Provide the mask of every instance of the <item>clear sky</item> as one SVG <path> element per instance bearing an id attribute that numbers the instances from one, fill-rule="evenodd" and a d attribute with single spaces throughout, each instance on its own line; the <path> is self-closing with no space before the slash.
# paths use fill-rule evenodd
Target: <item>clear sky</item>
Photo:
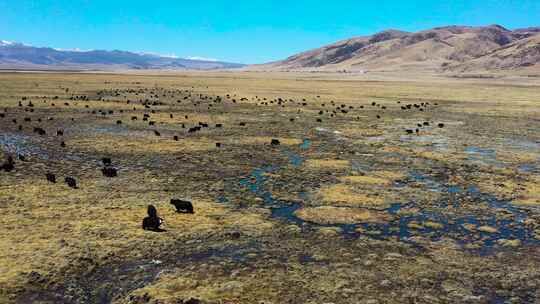
<path id="1" fill-rule="evenodd" d="M 66 49 L 116 49 L 140 52 L 149 52 L 167 55 L 172 54 L 182 57 L 203 57 L 243 63 L 260 63 L 284 58 L 295 53 L 354 36 L 364 35 L 390 28 L 411 31 L 446 25 L 485 25 L 497 23 L 509 28 L 540 26 L 540 0 L 380 0 L 376 1 L 348 0 L 323 1 L 319 0 L 267 0 L 193 1 L 167 0 L 141 1 L 130 0 L 0 0 L 0 40 L 17 41 L 36 46 L 47 46 Z"/>

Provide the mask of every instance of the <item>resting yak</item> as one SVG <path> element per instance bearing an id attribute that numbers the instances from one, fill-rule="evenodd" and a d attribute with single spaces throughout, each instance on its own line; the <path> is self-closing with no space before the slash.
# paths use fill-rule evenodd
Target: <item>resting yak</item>
<path id="1" fill-rule="evenodd" d="M 148 216 L 143 219 L 142 229 L 147 230 L 159 232 L 164 231 L 164 230 L 159 228 L 163 222 L 162 218 L 158 217 L 157 210 L 153 205 L 149 205 L 147 211 Z"/>

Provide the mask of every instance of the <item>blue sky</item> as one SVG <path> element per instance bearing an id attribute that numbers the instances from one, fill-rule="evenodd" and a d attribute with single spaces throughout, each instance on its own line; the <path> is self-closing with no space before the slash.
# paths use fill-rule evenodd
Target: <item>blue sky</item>
<path id="1" fill-rule="evenodd" d="M 245 63 L 260 63 L 284 58 L 295 53 L 354 36 L 366 35 L 389 28 L 412 31 L 450 24 L 469 25 L 486 25 L 496 23 L 509 28 L 540 26 L 540 0 L 419 0 L 369 1 L 273 0 L 189 1 L 157 0 L 151 1 L 113 0 L 0 0 L 0 39 L 21 42 L 37 46 L 47 46 L 66 49 L 116 49 L 164 54 L 174 54 L 181 57 L 203 57 Z"/>

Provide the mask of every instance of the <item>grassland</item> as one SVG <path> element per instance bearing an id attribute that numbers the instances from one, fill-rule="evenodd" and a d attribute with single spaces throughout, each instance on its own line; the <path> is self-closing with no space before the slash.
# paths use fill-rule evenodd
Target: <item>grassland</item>
<path id="1" fill-rule="evenodd" d="M 540 301 L 540 200 L 538 187 L 540 170 L 540 79 L 512 76 L 494 79 L 464 79 L 420 76 L 408 79 L 385 75 L 290 74 L 245 72 L 195 73 L 176 74 L 50 73 L 0 73 L 0 150 L 16 158 L 14 172 L 0 172 L 0 249 L 0 303 L 186 303 L 190 298 L 205 303 L 533 303 Z M 156 205 L 167 232 L 155 233 L 140 229 L 148 204 Z M 192 200 L 196 214 L 177 214 L 168 202 L 172 198 Z M 114 178 L 103 177 L 101 158 L 110 156 L 119 174 Z M 62 182 L 65 176 L 75 177 L 80 187 L 73 190 Z M 59 183 L 47 183 L 45 172 L 56 173 Z M 186 132 L 202 121 L 210 126 L 193 133 Z M 48 131 L 43 137 L 32 131 L 35 126 Z M 141 118 L 149 113 L 153 126 Z M 271 146 L 271 139 L 279 139 L 280 146 Z M 407 104 L 425 105 L 401 110 Z"/>

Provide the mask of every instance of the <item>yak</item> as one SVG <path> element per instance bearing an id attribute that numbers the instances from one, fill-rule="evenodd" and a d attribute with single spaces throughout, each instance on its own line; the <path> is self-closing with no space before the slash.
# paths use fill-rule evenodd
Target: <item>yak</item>
<path id="1" fill-rule="evenodd" d="M 188 213 L 193 214 L 194 212 L 193 206 L 191 202 L 178 199 L 171 199 L 170 204 L 174 205 L 178 213 Z"/>
<path id="2" fill-rule="evenodd" d="M 46 174 L 46 178 L 48 182 L 52 183 L 56 183 L 56 177 L 53 173 L 47 172 Z"/>
<path id="3" fill-rule="evenodd" d="M 102 168 L 102 174 L 106 177 L 116 177 L 117 175 L 117 169 L 113 167 L 105 166 L 107 167 Z"/>
<path id="4" fill-rule="evenodd" d="M 76 180 L 72 177 L 65 177 L 64 181 L 70 188 L 77 189 L 77 185 Z"/>
<path id="5" fill-rule="evenodd" d="M 143 219 L 142 229 L 147 230 L 158 232 L 165 231 L 165 230 L 159 228 L 163 222 L 162 218 L 158 217 L 157 210 L 154 205 L 149 205 L 147 209 L 147 212 L 148 216 Z"/>

